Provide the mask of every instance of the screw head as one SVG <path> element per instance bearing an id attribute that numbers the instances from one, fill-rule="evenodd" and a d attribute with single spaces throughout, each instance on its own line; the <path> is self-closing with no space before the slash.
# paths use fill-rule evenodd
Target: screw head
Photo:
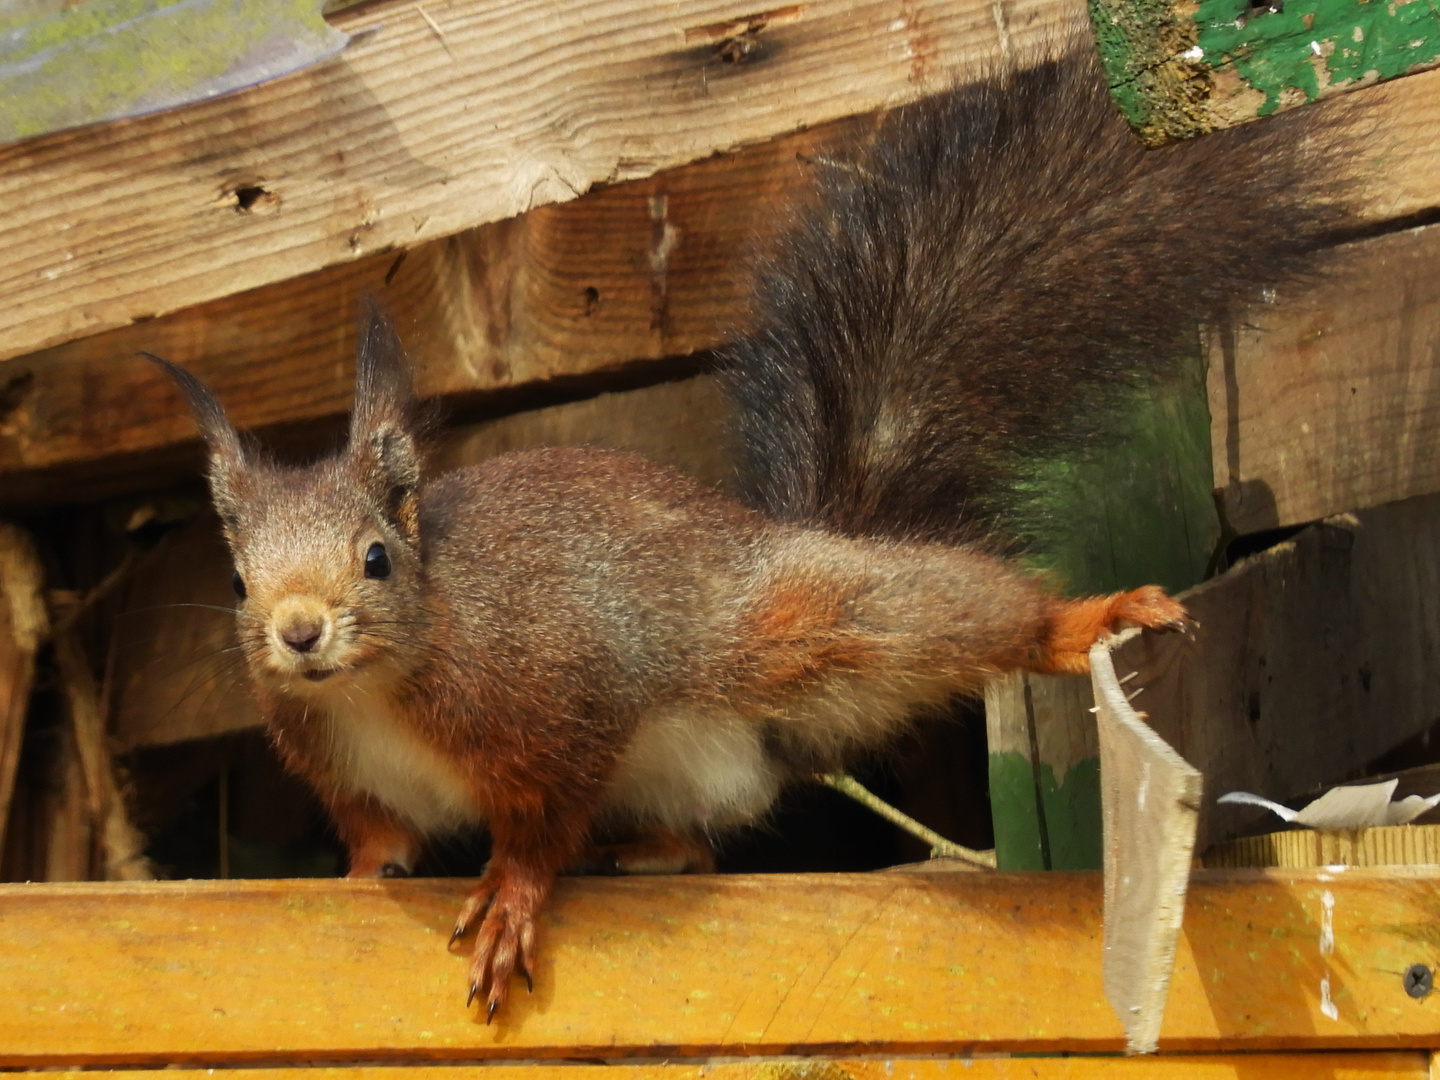
<path id="1" fill-rule="evenodd" d="M 1404 974 L 1403 983 L 1406 993 L 1413 998 L 1422 999 L 1429 995 L 1433 988 L 1433 971 L 1426 965 L 1421 963 L 1411 964 Z"/>

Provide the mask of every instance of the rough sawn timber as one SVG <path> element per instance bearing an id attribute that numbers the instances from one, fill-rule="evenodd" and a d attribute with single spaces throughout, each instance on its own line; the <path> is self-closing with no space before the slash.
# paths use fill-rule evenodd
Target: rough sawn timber
<path id="1" fill-rule="evenodd" d="M 203 882 L 0 886 L 0 1065 L 26 1066 L 182 1062 L 213 1065 L 289 1060 L 662 1059 L 712 1055 L 1119 1051 L 1124 1035 L 1102 994 L 1100 874 L 949 874 L 785 875 L 565 880 L 543 921 L 533 996 L 518 985 L 494 1025 L 464 1003 L 465 949 L 445 949 L 456 909 L 472 884 L 464 880 Z M 1439 868 L 1402 870 L 1199 872 L 1192 881 L 1160 1045 L 1163 1051 L 1421 1049 L 1440 1045 L 1436 1003 L 1408 997 L 1401 976 L 1413 962 L 1432 962 Z"/>
<path id="2" fill-rule="evenodd" d="M 1210 333 L 1208 379 L 1215 486 L 1227 525 L 1240 534 L 1302 523 L 1331 515 L 1440 491 L 1440 226 L 1433 225 L 1363 241 L 1337 250 L 1330 280 L 1317 289 L 1284 289 L 1277 307 L 1254 310 L 1245 325 L 1229 333 Z"/>
<path id="3" fill-rule="evenodd" d="M 147 349 L 189 368 L 215 387 L 241 427 L 313 429 L 318 420 L 334 425 L 348 407 L 352 386 L 355 313 L 360 295 L 383 297 L 420 369 L 421 391 L 503 412 L 550 398 L 674 374 L 675 359 L 717 346 L 744 328 L 752 257 L 785 222 L 779 208 L 811 187 L 815 171 L 865 138 L 869 117 L 837 122 L 646 178 L 404 250 L 358 256 L 323 270 L 26 355 L 0 365 L 0 499 L 12 503 L 87 498 L 169 480 L 196 468 L 199 458 L 173 454 L 175 446 L 195 442 L 194 429 L 176 391 L 137 352 Z M 1374 120 L 1372 139 L 1355 156 L 1370 178 L 1364 217 L 1371 226 L 1440 206 L 1440 71 L 1358 93 Z M 1340 325 L 1352 316 L 1351 304 L 1336 307 Z"/>
<path id="4" fill-rule="evenodd" d="M 988 0 L 842 0 L 757 7 L 749 0 L 596 0 L 579 6 L 543 0 L 428 0 L 426 7 L 396 0 L 339 12 L 333 22 L 355 38 L 338 59 L 234 95 L 168 113 L 35 138 L 0 148 L 0 291 L 0 359 L 383 251 L 405 247 L 582 194 L 596 184 L 620 182 L 839 117 L 896 105 L 996 60 L 1005 49 L 1034 50 L 1084 13 L 1073 0 L 1018 0 L 1001 10 Z"/>
<path id="5" fill-rule="evenodd" d="M 176 444 L 197 444 L 193 421 L 171 382 L 138 354 L 143 349 L 185 366 L 213 387 L 240 428 L 311 428 L 348 411 L 353 391 L 355 331 L 360 298 L 368 293 L 384 300 L 418 369 L 420 391 L 462 405 L 485 394 L 488 406 L 504 408 L 670 375 L 699 363 L 678 359 L 719 345 L 744 323 L 751 256 L 784 222 L 775 209 L 811 185 L 828 152 L 863 136 L 866 118 L 843 121 L 605 190 L 409 250 L 365 259 L 59 346 L 0 365 L 0 495 L 10 502 L 81 498 L 193 472 L 199 458 L 171 453 Z"/>

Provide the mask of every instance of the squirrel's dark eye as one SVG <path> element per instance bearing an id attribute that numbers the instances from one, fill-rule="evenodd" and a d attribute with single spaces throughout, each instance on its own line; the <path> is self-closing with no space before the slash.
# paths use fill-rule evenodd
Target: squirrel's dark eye
<path id="1" fill-rule="evenodd" d="M 239 572 L 235 571 L 232 576 L 231 584 L 238 598 L 245 599 L 247 595 L 245 583 Z"/>
<path id="2" fill-rule="evenodd" d="M 378 541 L 370 545 L 365 556 L 365 577 L 379 579 L 388 577 L 393 572 L 390 560 L 383 544 Z"/>

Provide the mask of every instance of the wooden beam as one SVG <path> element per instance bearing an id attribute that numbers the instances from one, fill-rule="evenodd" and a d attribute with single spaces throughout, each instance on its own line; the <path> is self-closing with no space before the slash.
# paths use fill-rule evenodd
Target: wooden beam
<path id="1" fill-rule="evenodd" d="M 368 293 L 385 300 L 419 369 L 420 390 L 464 404 L 482 393 L 514 406 L 593 388 L 598 379 L 621 385 L 636 366 L 713 348 L 744 323 L 749 259 L 781 222 L 774 209 L 814 182 L 815 158 L 868 122 L 863 119 L 839 123 L 551 207 L 410 251 L 364 260 L 0 364 L 0 500 L 21 501 L 82 498 L 191 471 L 197 457 L 173 454 L 176 445 L 195 445 L 194 425 L 174 387 L 138 354 L 144 349 L 184 365 L 211 384 L 242 428 L 314 427 L 314 421 L 333 421 L 348 409 L 352 392 L 354 331 L 360 298 Z"/>
<path id="2" fill-rule="evenodd" d="M 1428 496 L 1326 520 L 1184 594 L 1183 600 L 1198 625 L 1190 635 L 1144 633 L 1114 650 L 1114 667 L 1123 677 L 1137 671 L 1149 723 L 1164 740 L 1205 776 L 1198 849 L 1271 824 L 1267 812 L 1248 807 L 1214 805 L 1216 796 L 1240 789 L 1282 801 L 1355 776 L 1360 768 L 1431 725 L 1440 713 L 1440 673 L 1432 660 L 1440 634 L 1440 614 L 1430 601 L 1440 583 L 1440 496 Z"/>
<path id="3" fill-rule="evenodd" d="M 1209 394 L 1215 481 L 1226 522 L 1233 531 L 1243 534 L 1440 491 L 1440 273 L 1440 226 L 1430 226 L 1363 242 L 1338 252 L 1327 285 L 1306 293 L 1295 289 L 1281 295 L 1279 307 L 1254 312 L 1253 325 L 1210 336 Z"/>
<path id="4" fill-rule="evenodd" d="M 543 920 L 534 995 L 518 990 L 492 1026 L 464 1004 L 464 949 L 448 953 L 445 940 L 469 883 L 460 880 L 111 883 L 0 886 L 0 1062 L 14 1066 L 363 1060 L 404 1062 L 531 1058 L 675 1059 L 710 1055 L 1119 1051 L 1124 1033 L 1103 997 L 1100 874 L 901 874 L 565 880 Z M 1434 963 L 1430 937 L 1440 869 L 1199 873 L 1192 882 L 1161 1041 L 1162 1051 L 1412 1049 L 1440 1046 L 1434 1003 L 1409 997 L 1401 976 L 1414 962 Z"/>
<path id="5" fill-rule="evenodd" d="M 712 348 L 744 327 L 749 259 L 782 222 L 775 209 L 810 185 L 817 155 L 857 136 L 856 128 L 843 122 L 533 211 L 523 217 L 408 250 L 355 258 L 328 269 L 0 364 L 0 501 L 37 502 L 86 498 L 168 480 L 195 467 L 193 428 L 177 394 L 136 354 L 143 348 L 183 364 L 216 386 L 242 426 L 313 430 L 319 421 L 334 424 L 350 401 L 354 321 L 360 295 L 381 295 L 394 311 L 403 337 L 421 365 L 422 389 L 465 404 L 507 410 L 546 394 L 574 393 L 634 371 L 635 365 Z M 1373 104 L 1377 142 L 1355 156 L 1373 176 L 1367 219 L 1378 222 L 1440 205 L 1440 71 L 1388 86 Z"/>
<path id="6" fill-rule="evenodd" d="M 1429 1055 L 1421 1051 L 1314 1054 L 1181 1055 L 1137 1058 L 1104 1057 L 909 1059 L 772 1059 L 714 1064 L 673 1063 L 646 1065 L 490 1065 L 483 1072 L 487 1080 L 682 1080 L 1105 1080 L 1112 1077 L 1137 1080 L 1372 1080 L 1432 1080 Z M 361 1067 L 271 1067 L 246 1070 L 247 1080 L 375 1080 L 376 1069 Z M 103 1069 L 50 1073 L 45 1080 L 99 1080 L 102 1076 L 125 1080 L 214 1080 L 210 1071 L 181 1069 L 160 1071 Z M 382 1076 L 396 1080 L 474 1080 L 474 1068 L 438 1065 L 409 1066 L 386 1066 Z"/>
<path id="7" fill-rule="evenodd" d="M 36 654 L 49 629 L 49 620 L 44 598 L 45 574 L 30 534 L 12 525 L 0 523 L 0 851 L 3 846 L 16 777 L 31 691 L 34 683 Z"/>
<path id="8" fill-rule="evenodd" d="M 618 0 L 558 6 L 548 0 L 430 0 L 423 12 L 408 0 L 391 0 L 337 13 L 332 22 L 355 39 L 337 60 L 223 98 L 162 114 L 41 137 L 0 148 L 0 287 L 8 299 L 0 316 L 0 357 L 7 357 L 375 254 L 400 249 L 615 183 L 847 115 L 896 105 L 997 60 L 1003 50 L 1039 50 L 1084 11 L 1071 0 L 1020 0 L 999 13 L 990 0 L 855 0 L 758 8 L 748 0 L 684 0 L 664 5 Z"/>

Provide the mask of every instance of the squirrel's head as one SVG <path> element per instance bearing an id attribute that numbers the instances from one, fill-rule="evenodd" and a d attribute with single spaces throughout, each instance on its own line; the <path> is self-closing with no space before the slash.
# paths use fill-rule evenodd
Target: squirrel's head
<path id="1" fill-rule="evenodd" d="M 156 357 L 187 397 L 209 450 L 208 482 L 234 559 L 240 641 L 255 680 L 282 692 L 308 696 L 338 691 L 358 680 L 387 683 L 404 676 L 425 641 L 426 612 L 419 517 L 421 458 L 414 421 L 415 401 L 405 357 L 387 316 L 371 301 L 363 313 L 357 364 L 356 391 L 347 448 L 308 467 L 281 467 L 257 453 L 240 438 L 216 398 L 195 376 Z"/>

